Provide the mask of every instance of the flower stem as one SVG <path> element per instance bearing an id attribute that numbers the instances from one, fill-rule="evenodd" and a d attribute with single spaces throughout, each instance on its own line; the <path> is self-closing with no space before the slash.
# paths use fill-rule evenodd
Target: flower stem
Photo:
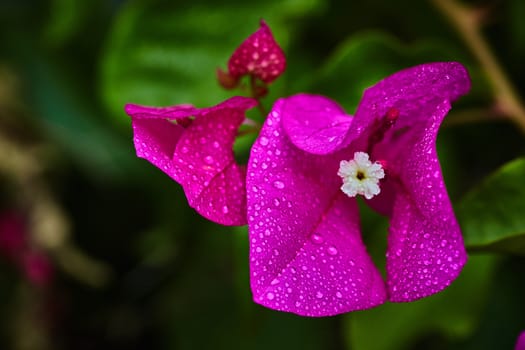
<path id="1" fill-rule="evenodd" d="M 257 100 L 258 104 L 257 103 L 257 107 L 263 118 L 267 117 L 267 113 L 268 113 L 264 107 L 261 102 L 261 98 L 265 95 L 267 91 L 263 92 L 262 93 L 262 88 L 266 89 L 266 87 L 261 87 L 257 85 L 257 79 L 254 75 L 250 75 L 250 92 L 252 97 Z"/>
<path id="2" fill-rule="evenodd" d="M 434 4 L 452 23 L 456 28 L 460 35 L 479 62 L 482 68 L 485 72 L 493 89 L 495 97 L 496 103 L 503 113 L 510 119 L 525 133 L 525 108 L 521 102 L 519 97 L 511 83 L 481 34 L 480 27 L 480 19 L 479 12 L 460 4 L 454 0 L 432 0 Z"/>

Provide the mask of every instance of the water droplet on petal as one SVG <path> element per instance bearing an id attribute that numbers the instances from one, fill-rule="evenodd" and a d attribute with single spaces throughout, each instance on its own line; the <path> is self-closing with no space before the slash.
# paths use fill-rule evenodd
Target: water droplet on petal
<path id="1" fill-rule="evenodd" d="M 205 159 L 204 159 L 207 164 L 212 164 L 214 161 L 213 157 L 209 156 L 206 156 Z"/>
<path id="2" fill-rule="evenodd" d="M 283 189 L 285 186 L 283 182 L 279 181 L 275 181 L 274 184 L 275 187 L 279 189 Z"/>
<path id="3" fill-rule="evenodd" d="M 338 291 L 336 293 L 336 297 L 338 298 L 342 298 L 342 293 Z"/>
<path id="4" fill-rule="evenodd" d="M 328 254 L 332 255 L 333 256 L 338 254 L 338 251 L 336 247 L 333 246 L 329 246 L 327 250 Z"/>
<path id="5" fill-rule="evenodd" d="M 260 138 L 260 141 L 259 141 L 262 146 L 264 146 L 268 145 L 269 141 L 268 138 L 267 138 L 263 136 L 263 137 Z"/>
<path id="6" fill-rule="evenodd" d="M 316 293 L 316 297 L 320 299 L 321 298 L 323 297 L 323 293 L 319 291 Z"/>
<path id="7" fill-rule="evenodd" d="M 273 300 L 275 296 L 272 292 L 268 292 L 267 295 L 266 294 L 268 300 Z"/>
<path id="8" fill-rule="evenodd" d="M 276 278 L 277 279 L 273 279 L 270 284 L 273 285 L 279 284 L 280 281 Z"/>
<path id="9" fill-rule="evenodd" d="M 226 214 L 230 211 L 229 210 L 228 206 L 224 205 L 222 208 L 222 212 L 225 214 Z"/>
<path id="10" fill-rule="evenodd" d="M 324 242 L 324 238 L 320 235 L 316 233 L 313 233 L 311 237 L 312 242 L 316 244 L 322 244 Z"/>

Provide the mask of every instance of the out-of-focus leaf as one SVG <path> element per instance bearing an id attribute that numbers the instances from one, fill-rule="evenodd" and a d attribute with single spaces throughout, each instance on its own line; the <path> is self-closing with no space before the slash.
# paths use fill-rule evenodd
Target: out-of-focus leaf
<path id="1" fill-rule="evenodd" d="M 59 0 L 53 0 L 51 3 L 51 7 L 49 12 L 50 16 L 48 24 L 45 33 L 45 37 L 53 46 L 59 46 L 72 37 L 81 27 L 88 14 L 93 7 L 100 3 L 100 1 L 81 1 Z"/>
<path id="2" fill-rule="evenodd" d="M 514 256 L 501 259 L 494 271 L 491 285 L 488 289 L 489 297 L 480 317 L 479 318 L 479 325 L 477 329 L 467 341 L 458 343 L 454 350 L 471 350 L 514 349 L 514 345 L 518 334 L 524 329 L 525 321 L 525 297 L 525 279 L 522 277 L 525 270 L 525 258 Z M 478 291 L 473 291 L 474 295 Z"/>
<path id="3" fill-rule="evenodd" d="M 348 338 L 349 349 L 360 350 L 397 350 L 414 348 L 417 341 L 426 336 L 439 334 L 445 337 L 458 340 L 467 338 L 474 330 L 486 298 L 487 290 L 491 279 L 494 262 L 494 258 L 489 256 L 476 256 L 470 258 L 459 278 L 449 287 L 444 291 L 430 297 L 412 303 L 387 303 L 374 309 L 353 313 L 347 318 Z"/>
<path id="4" fill-rule="evenodd" d="M 411 45 L 405 45 L 393 36 L 380 32 L 362 32 L 348 38 L 329 59 L 312 81 L 311 91 L 325 94 L 335 99 L 345 107 L 348 112 L 355 110 L 364 90 L 389 75 L 399 70 L 415 65 L 433 61 L 459 61 L 466 64 L 466 60 L 461 53 L 449 44 L 427 41 Z"/>
<path id="5" fill-rule="evenodd" d="M 509 33 L 511 42 L 515 43 L 513 52 L 517 57 L 521 56 L 522 58 L 525 51 L 525 21 L 523 21 L 523 13 L 525 13 L 525 2 L 521 0 L 512 0 L 508 2 L 508 15 L 510 19 L 509 23 Z"/>
<path id="6" fill-rule="evenodd" d="M 290 18 L 303 16 L 319 6 L 320 0 L 271 0 L 260 2 L 223 1 L 219 4 L 202 0 L 183 2 L 167 0 L 154 1 L 129 1 L 118 16 L 108 42 L 102 64 L 102 91 L 103 97 L 111 111 L 120 119 L 124 119 L 122 109 L 124 104 L 128 102 L 150 105 L 172 105 L 182 103 L 190 103 L 200 107 L 213 105 L 233 94 L 221 89 L 216 81 L 215 72 L 217 67 L 225 68 L 228 58 L 238 45 L 249 35 L 257 30 L 261 17 L 267 21 L 280 45 L 285 47 L 293 27 L 289 22 Z"/>
<path id="7" fill-rule="evenodd" d="M 458 207 L 457 214 L 463 230 L 466 244 L 469 249 L 496 252 L 507 252 L 525 255 L 525 158 L 520 158 L 505 165 L 490 176 L 481 184 L 465 196 Z"/>
<path id="8" fill-rule="evenodd" d="M 89 105 L 89 100 L 78 94 L 69 81 L 64 76 L 64 71 L 54 64 L 37 56 L 33 58 L 26 57 L 25 68 L 26 78 L 32 82 L 27 88 L 30 98 L 30 106 L 34 110 L 38 120 L 65 151 L 69 155 L 88 173 L 98 178 L 117 177 L 123 178 L 133 172 L 140 163 L 136 161 L 132 146 L 121 139 L 119 135 L 113 132 L 109 126 L 102 123 L 95 115 L 99 112 L 96 107 Z"/>

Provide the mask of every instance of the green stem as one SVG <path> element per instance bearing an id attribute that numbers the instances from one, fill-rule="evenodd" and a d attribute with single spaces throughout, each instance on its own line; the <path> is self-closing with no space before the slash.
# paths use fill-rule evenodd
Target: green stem
<path id="1" fill-rule="evenodd" d="M 479 62 L 482 68 L 485 72 L 492 86 L 496 102 L 498 106 L 506 116 L 510 119 L 525 133 L 525 108 L 521 102 L 519 97 L 488 45 L 481 35 L 479 21 L 480 17 L 478 12 L 460 4 L 453 0 L 432 0 L 435 5 L 453 24 L 467 45 Z"/>
<path id="2" fill-rule="evenodd" d="M 477 108 L 473 109 L 460 110 L 456 111 L 452 110 L 447 117 L 443 122 L 443 127 L 449 127 L 473 123 L 495 121 L 499 120 L 502 121 L 504 116 L 501 112 L 496 109 L 484 108 Z"/>

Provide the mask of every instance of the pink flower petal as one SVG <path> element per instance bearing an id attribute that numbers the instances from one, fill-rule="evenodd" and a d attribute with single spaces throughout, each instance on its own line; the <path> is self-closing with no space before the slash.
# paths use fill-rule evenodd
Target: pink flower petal
<path id="1" fill-rule="evenodd" d="M 238 78 L 244 75 L 253 75 L 265 83 L 270 83 L 283 73 L 286 67 L 286 61 L 284 53 L 275 40 L 269 28 L 265 22 L 261 19 L 260 27 L 256 32 L 251 35 L 237 48 L 228 61 L 228 67 L 229 73 L 233 78 Z"/>
<path id="2" fill-rule="evenodd" d="M 452 213 L 445 217 L 437 215 L 433 218 L 426 217 L 419 212 L 412 199 L 407 194 L 399 193 L 396 200 L 389 230 L 387 261 L 387 285 L 390 301 L 397 302 L 413 301 L 436 293 L 447 287 L 459 274 L 467 259 L 465 250 L 459 227 Z"/>
<path id="3" fill-rule="evenodd" d="M 523 331 L 519 336 L 518 338 L 515 346 L 515 350 L 525 350 L 525 331 Z"/>
<path id="4" fill-rule="evenodd" d="M 367 90 L 358 108 L 347 139 L 353 139 L 352 147 L 371 150 L 373 159 L 386 161 L 386 180 L 381 183 L 382 194 L 368 202 L 374 209 L 391 216 L 387 260 L 387 284 L 390 301 L 409 301 L 421 298 L 440 291 L 450 284 L 459 274 L 467 258 L 459 227 L 455 218 L 443 179 L 436 151 L 436 137 L 441 122 L 450 109 L 450 102 L 467 92 L 470 87 L 470 80 L 464 67 L 457 63 L 431 63 L 407 69 L 390 76 Z M 393 108 L 398 116 L 391 130 L 386 131 L 381 140 L 377 140 L 378 125 Z M 372 145 L 370 140 L 375 140 L 376 144 Z"/>
<path id="5" fill-rule="evenodd" d="M 384 154 L 388 163 L 392 165 L 391 171 L 398 177 L 396 197 L 393 203 L 387 261 L 387 282 L 391 301 L 412 301 L 439 292 L 450 284 L 459 274 L 467 259 L 463 241 L 446 189 L 436 151 L 436 139 L 439 125 L 449 108 L 449 102 L 445 100 L 434 109 L 430 103 L 419 111 L 427 116 L 426 124 L 408 131 L 404 137 L 405 143 L 401 140 L 397 143 L 392 140 L 388 143 L 388 150 L 386 141 L 383 150 L 378 150 L 378 154 Z M 389 160 L 394 157 L 399 161 L 399 167 Z"/>
<path id="6" fill-rule="evenodd" d="M 424 64 L 402 70 L 384 79 L 366 90 L 358 107 L 353 121 L 348 133 L 346 143 L 359 139 L 355 147 L 363 147 L 362 143 L 366 141 L 370 129 L 378 118 L 382 118 L 388 113 L 390 109 L 395 108 L 400 111 L 402 116 L 396 122 L 395 129 L 402 130 L 406 127 L 410 127 L 419 122 L 425 122 L 428 116 L 417 112 L 423 107 L 430 105 L 436 106 L 444 101 L 452 102 L 461 96 L 467 93 L 470 88 L 470 79 L 464 66 L 456 62 L 438 62 Z"/>
<path id="7" fill-rule="evenodd" d="M 182 120 L 190 116 L 197 115 L 200 110 L 189 104 L 185 105 L 181 105 L 164 107 L 157 107 L 147 106 L 132 104 L 126 104 L 125 108 L 125 112 L 130 116 L 134 118 L 157 119 L 161 118 L 165 119 L 176 120 Z"/>
<path id="8" fill-rule="evenodd" d="M 306 153 L 296 148 L 289 140 L 281 125 L 281 115 L 287 99 L 281 99 L 275 105 L 253 147 L 248 167 L 247 186 L 249 232 L 250 236 L 250 252 L 251 286 L 255 302 L 273 309 L 309 316 L 327 316 L 355 310 L 368 308 L 381 304 L 386 298 L 385 287 L 380 275 L 367 253 L 360 236 L 359 229 L 358 209 L 355 200 L 346 197 L 339 191 L 340 181 L 337 172 L 339 159 L 335 157 L 320 157 Z"/>
<path id="9" fill-rule="evenodd" d="M 196 109 L 190 106 L 178 106 L 162 108 L 154 108 L 132 105 L 126 106 L 126 111 L 131 114 L 134 131 L 134 141 L 138 156 L 146 159 L 158 167 L 182 185 L 190 205 L 202 215 L 212 221 L 226 225 L 246 225 L 245 167 L 237 164 L 234 159 L 233 145 L 239 126 L 244 122 L 246 109 L 254 107 L 257 102 L 253 99 L 241 97 L 234 97 L 216 106 L 202 109 Z M 169 119 L 174 119 L 181 124 L 173 124 Z M 189 117 L 195 117 L 194 121 Z"/>
<path id="10" fill-rule="evenodd" d="M 179 181 L 173 168 L 173 156 L 175 147 L 184 131 L 183 127 L 164 119 L 152 119 L 132 118 L 132 123 L 134 134 L 134 142 L 137 156 L 147 160 L 173 178 L 174 180 Z"/>
<path id="11" fill-rule="evenodd" d="M 290 97 L 285 100 L 283 107 L 283 126 L 289 138 L 294 145 L 300 149 L 313 154 L 326 154 L 331 153 L 340 148 L 346 145 L 342 145 L 352 119 L 338 104 L 328 98 L 321 96 L 303 94 L 299 94 Z"/>

